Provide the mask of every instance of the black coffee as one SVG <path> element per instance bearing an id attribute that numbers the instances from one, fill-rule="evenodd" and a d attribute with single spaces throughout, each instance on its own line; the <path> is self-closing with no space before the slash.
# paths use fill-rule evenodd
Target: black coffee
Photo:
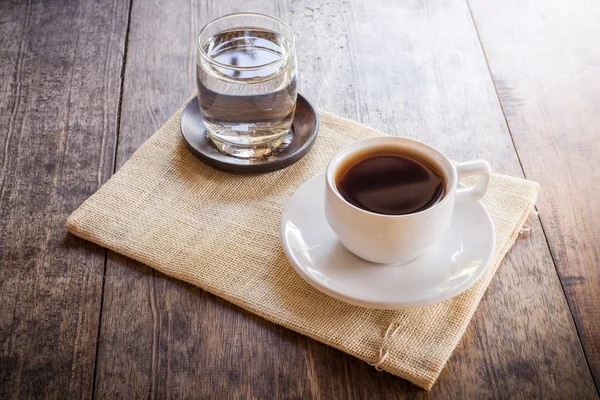
<path id="1" fill-rule="evenodd" d="M 375 213 L 387 215 L 400 215 L 418 212 L 426 209 L 438 203 L 444 196 L 446 183 L 443 175 L 425 161 L 409 154 L 394 153 L 393 151 L 381 151 L 362 157 L 357 157 L 340 168 L 340 172 L 336 178 L 336 186 L 343 197 L 349 202 L 357 207 Z"/>

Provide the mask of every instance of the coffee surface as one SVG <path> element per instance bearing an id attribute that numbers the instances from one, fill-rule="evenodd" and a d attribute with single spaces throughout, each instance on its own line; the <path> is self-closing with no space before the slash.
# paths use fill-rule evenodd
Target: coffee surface
<path id="1" fill-rule="evenodd" d="M 444 196 L 446 183 L 443 177 L 437 170 L 430 166 L 426 162 L 411 155 L 389 153 L 382 153 L 368 156 L 360 159 L 343 168 L 335 180 L 339 192 L 347 201 L 359 208 L 375 213 L 387 215 L 402 215 L 422 211 L 438 203 Z"/>

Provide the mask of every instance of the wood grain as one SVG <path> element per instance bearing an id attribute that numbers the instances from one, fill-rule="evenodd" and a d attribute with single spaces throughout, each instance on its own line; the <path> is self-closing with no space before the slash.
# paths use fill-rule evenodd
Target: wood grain
<path id="1" fill-rule="evenodd" d="M 598 2 L 582 0 L 574 4 L 556 1 L 506 1 L 501 4 L 487 1 L 470 0 L 472 11 L 508 123 L 527 177 L 540 182 L 543 186 L 538 203 L 540 216 L 561 281 L 571 307 L 597 387 L 600 387 L 600 235 L 600 125 L 600 54 L 597 43 L 600 36 L 600 6 Z"/>
<path id="2" fill-rule="evenodd" d="M 519 241 L 501 268 L 459 346 L 430 394 L 397 377 L 376 371 L 363 362 L 263 320 L 184 283 L 178 282 L 115 254 L 109 254 L 100 336 L 96 390 L 99 397 L 217 397 L 226 393 L 229 398 L 538 398 L 593 398 L 595 393 L 575 329 L 538 220 L 533 220 L 531 235 Z M 246 2 L 180 2 L 133 2 L 123 98 L 121 134 L 119 139 L 118 166 L 122 164 L 173 113 L 194 89 L 195 37 L 202 24 L 228 12 L 250 10 L 274 14 L 289 22 L 298 36 L 300 90 L 319 107 L 365 123 L 392 134 L 413 137 L 430 142 L 457 159 L 487 158 L 497 171 L 522 176 L 520 168 L 466 2 L 462 1 L 418 2 L 302 2 L 286 1 L 267 5 L 257 0 Z"/>
<path id="3" fill-rule="evenodd" d="M 104 264 L 106 251 L 72 236 L 67 236 L 63 226 L 67 216 L 111 175 L 115 144 L 122 58 L 128 11 L 127 3 L 104 4 L 88 0 L 76 2 L 2 1 L 0 7 L 0 168 L 0 398 L 59 398 L 91 396 Z"/>
<path id="4" fill-rule="evenodd" d="M 520 166 L 480 47 L 467 4 L 453 1 L 429 2 L 411 2 L 400 7 L 391 2 L 365 2 L 352 4 L 352 16 L 348 23 L 351 51 L 360 68 L 356 68 L 355 81 L 361 83 L 357 95 L 361 121 L 385 132 L 411 137 L 428 142 L 458 160 L 481 158 L 488 159 L 494 171 L 522 177 Z M 531 234 L 520 240 L 501 266 L 478 310 L 459 349 L 451 359 L 433 391 L 441 397 L 472 398 L 594 398 L 595 391 L 539 222 L 533 218 Z"/>

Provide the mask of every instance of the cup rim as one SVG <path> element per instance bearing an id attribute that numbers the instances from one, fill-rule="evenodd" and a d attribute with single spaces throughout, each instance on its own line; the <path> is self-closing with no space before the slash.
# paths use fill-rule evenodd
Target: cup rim
<path id="1" fill-rule="evenodd" d="M 340 200 L 346 205 L 357 211 L 376 217 L 398 219 L 402 219 L 409 218 L 427 213 L 436 209 L 447 203 L 456 190 L 457 184 L 457 180 L 456 171 L 452 162 L 440 151 L 434 147 L 418 140 L 403 137 L 383 136 L 363 139 L 356 141 L 345 146 L 332 157 L 327 167 L 326 174 L 326 185 L 336 196 Z M 447 180 L 448 190 L 442 200 L 430 207 L 420 211 L 408 214 L 392 215 L 377 213 L 360 208 L 350 203 L 341 195 L 334 182 L 334 161 L 337 161 L 342 155 L 346 158 L 357 152 L 357 150 L 351 151 L 348 149 L 360 143 L 372 141 L 375 144 L 366 148 L 377 146 L 375 143 L 387 140 L 415 143 L 426 148 L 439 156 L 443 162 L 447 163 L 451 172 L 451 176 L 446 176 Z M 348 154 L 342 154 L 346 152 L 350 152 Z"/>
<path id="2" fill-rule="evenodd" d="M 295 51 L 295 36 L 291 28 L 288 24 L 277 18 L 267 14 L 255 12 L 237 12 L 224 15 L 214 19 L 207 23 L 199 32 L 197 38 L 197 47 L 201 56 L 211 63 L 219 67 L 239 71 L 250 71 L 267 67 L 287 60 Z M 283 25 L 285 29 L 289 32 L 291 39 L 290 51 L 285 54 L 279 59 L 263 64 L 249 67 L 235 66 L 217 61 L 204 51 L 200 38 L 207 28 L 220 21 L 235 17 L 239 17 L 242 16 L 249 16 L 265 18 L 274 21 Z"/>

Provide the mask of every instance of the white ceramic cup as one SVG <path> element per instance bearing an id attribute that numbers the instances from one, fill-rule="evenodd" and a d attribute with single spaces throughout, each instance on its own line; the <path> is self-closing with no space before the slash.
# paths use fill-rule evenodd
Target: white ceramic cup
<path id="1" fill-rule="evenodd" d="M 369 261 L 380 263 L 401 263 L 415 259 L 445 234 L 450 225 L 456 202 L 475 202 L 481 199 L 488 188 L 491 172 L 489 164 L 483 160 L 475 160 L 454 164 L 438 150 L 419 141 L 396 137 L 378 137 L 355 142 L 344 148 L 333 157 L 329 164 L 326 172 L 325 215 L 330 226 L 344 246 L 354 254 Z M 379 149 L 388 153 L 397 149 L 399 153 L 410 154 L 426 162 L 443 174 L 446 182 L 445 194 L 439 202 L 422 211 L 403 215 L 383 215 L 361 209 L 346 201 L 336 187 L 335 178 L 354 160 L 359 160 L 363 154 L 367 156 L 377 153 Z M 479 175 L 479 180 L 474 186 L 466 188 L 458 187 L 458 181 L 463 177 Z"/>

